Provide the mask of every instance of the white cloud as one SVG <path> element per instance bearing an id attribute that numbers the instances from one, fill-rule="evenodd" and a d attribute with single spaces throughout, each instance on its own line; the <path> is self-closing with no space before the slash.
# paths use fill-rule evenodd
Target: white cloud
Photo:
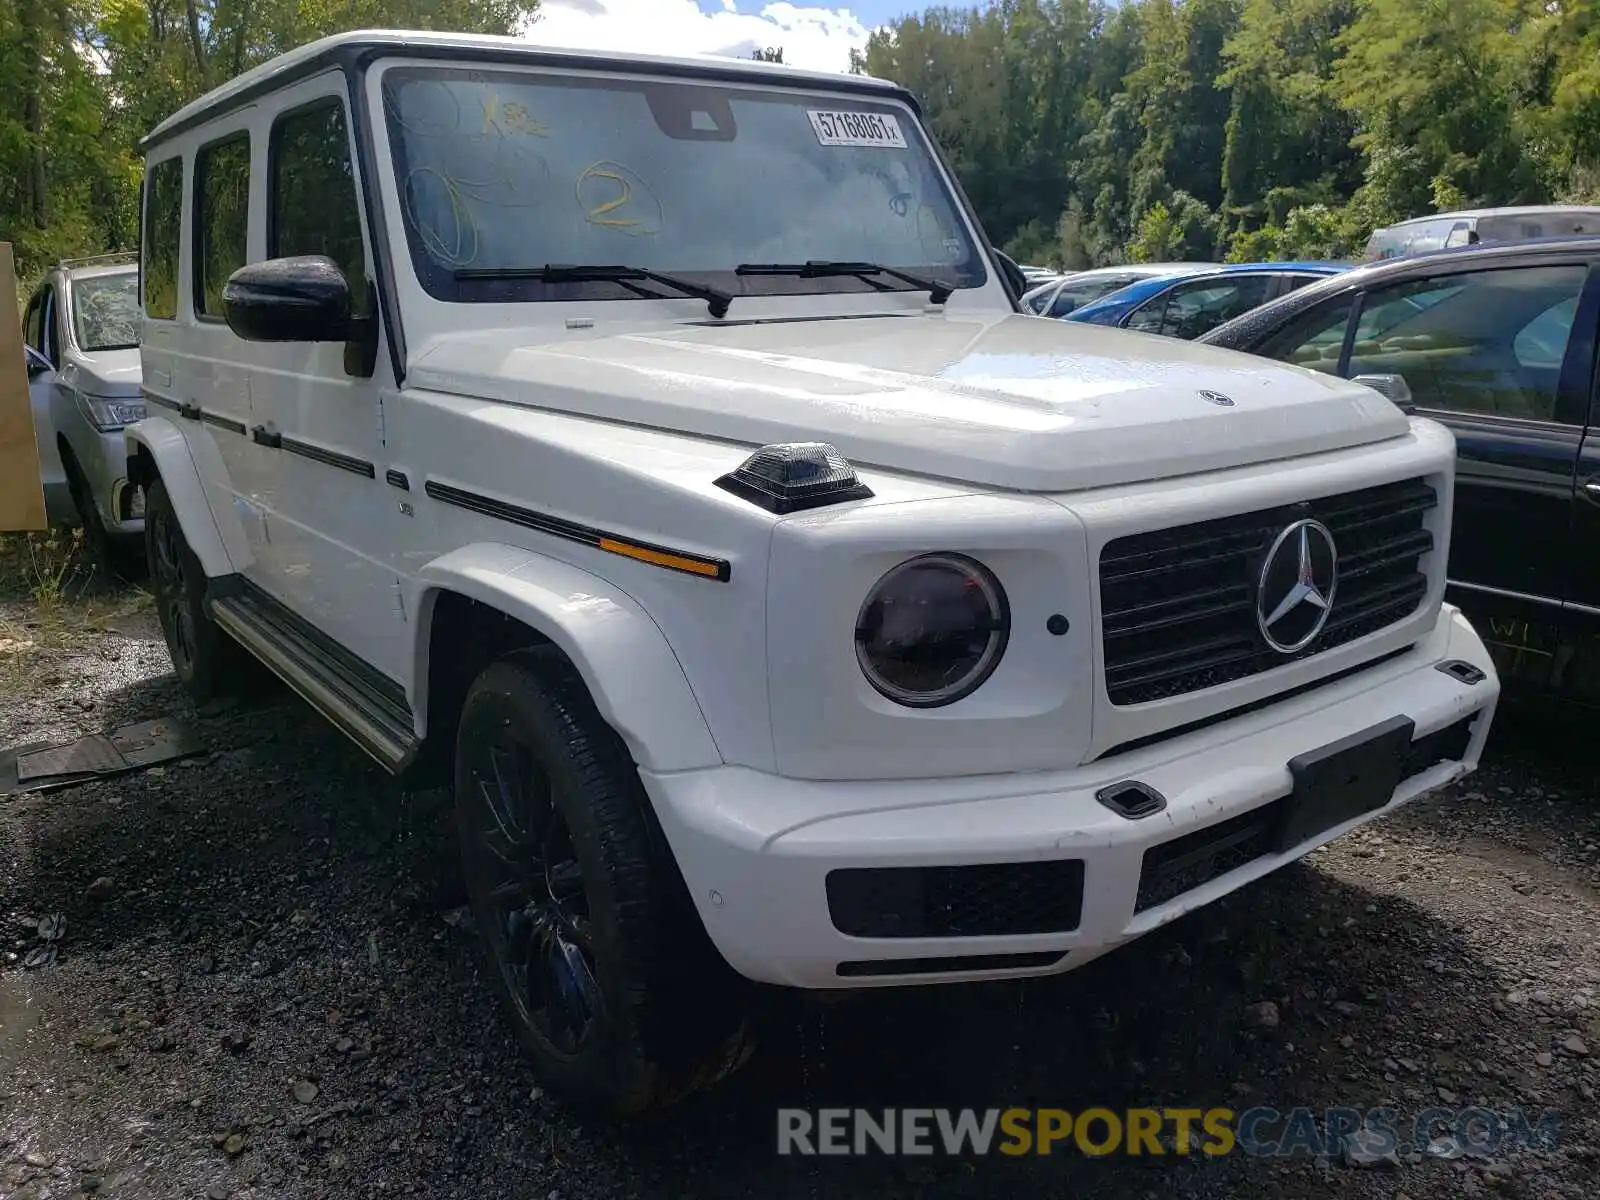
<path id="1" fill-rule="evenodd" d="M 782 46 L 787 64 L 818 70 L 848 71 L 850 49 L 864 47 L 870 31 L 849 9 L 780 2 L 767 3 L 757 12 L 737 12 L 734 0 L 721 0 L 722 10 L 706 14 L 693 0 L 543 0 L 538 19 L 524 31 L 528 40 L 551 45 L 666 54 L 706 53 L 746 57 L 757 47 Z"/>

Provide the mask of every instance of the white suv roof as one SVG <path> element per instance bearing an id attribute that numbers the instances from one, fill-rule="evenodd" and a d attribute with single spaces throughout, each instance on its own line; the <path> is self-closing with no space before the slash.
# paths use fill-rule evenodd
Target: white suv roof
<path id="1" fill-rule="evenodd" d="M 156 126 L 140 143 L 145 150 L 191 124 L 198 118 L 285 81 L 304 76 L 317 67 L 341 62 L 346 55 L 416 52 L 427 54 L 477 52 L 480 56 L 593 69 L 711 73 L 826 86 L 830 88 L 891 93 L 917 107 L 909 94 L 891 82 L 867 76 L 805 70 L 787 65 L 709 55 L 663 56 L 600 50 L 545 46 L 517 37 L 447 33 L 427 31 L 356 30 L 319 39 L 256 66 L 183 107 Z"/>

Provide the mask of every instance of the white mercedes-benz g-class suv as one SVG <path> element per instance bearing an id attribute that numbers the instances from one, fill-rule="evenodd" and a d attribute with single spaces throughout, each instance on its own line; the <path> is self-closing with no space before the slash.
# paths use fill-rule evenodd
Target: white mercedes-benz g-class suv
<path id="1" fill-rule="evenodd" d="M 497 991 L 544 1080 L 570 1098 L 630 1114 L 718 1079 L 746 1056 L 751 981 L 806 990 L 1044 975 L 1073 969 L 1474 768 L 1499 687 L 1473 628 L 1443 600 L 1455 447 L 1448 433 L 1359 384 L 1226 351 L 1018 314 L 1015 268 L 992 250 L 906 92 L 886 82 L 731 60 L 690 61 L 550 50 L 512 39 L 360 32 L 314 43 L 245 74 L 174 115 L 147 137 L 142 246 L 143 370 L 151 415 L 128 430 L 161 619 L 179 676 L 198 697 L 226 687 L 242 646 L 385 766 L 452 780 L 467 886 Z"/>

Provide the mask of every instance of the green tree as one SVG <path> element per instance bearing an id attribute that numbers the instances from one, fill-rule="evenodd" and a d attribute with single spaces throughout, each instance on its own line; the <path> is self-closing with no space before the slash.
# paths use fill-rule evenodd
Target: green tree
<path id="1" fill-rule="evenodd" d="M 0 238 L 14 243 L 24 280 L 60 255 L 96 252 L 135 245 L 138 186 L 142 169 L 138 140 L 171 112 L 247 68 L 314 38 L 347 29 L 369 27 L 441 29 L 510 34 L 537 16 L 537 0 L 181 0 L 0 0 Z"/>

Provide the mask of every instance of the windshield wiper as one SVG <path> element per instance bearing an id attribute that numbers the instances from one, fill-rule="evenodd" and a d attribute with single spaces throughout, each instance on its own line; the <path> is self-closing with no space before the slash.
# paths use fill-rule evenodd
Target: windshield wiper
<path id="1" fill-rule="evenodd" d="M 735 268 L 735 274 L 743 276 L 795 276 L 801 278 L 815 278 L 853 276 L 869 280 L 872 276 L 885 275 L 903 282 L 916 289 L 929 291 L 932 304 L 944 304 L 953 293 L 954 288 L 946 283 L 871 262 L 811 260 L 803 263 L 742 264 Z"/>
<path id="2" fill-rule="evenodd" d="M 452 273 L 456 281 L 479 280 L 530 280 L 553 283 L 570 282 L 615 282 L 642 297 L 660 298 L 659 293 L 634 286 L 634 281 L 644 281 L 674 288 L 683 293 L 706 301 L 711 315 L 720 318 L 727 314 L 733 295 L 719 289 L 689 281 L 678 276 L 644 268 L 624 265 L 571 265 L 547 264 L 542 266 L 461 268 Z"/>

